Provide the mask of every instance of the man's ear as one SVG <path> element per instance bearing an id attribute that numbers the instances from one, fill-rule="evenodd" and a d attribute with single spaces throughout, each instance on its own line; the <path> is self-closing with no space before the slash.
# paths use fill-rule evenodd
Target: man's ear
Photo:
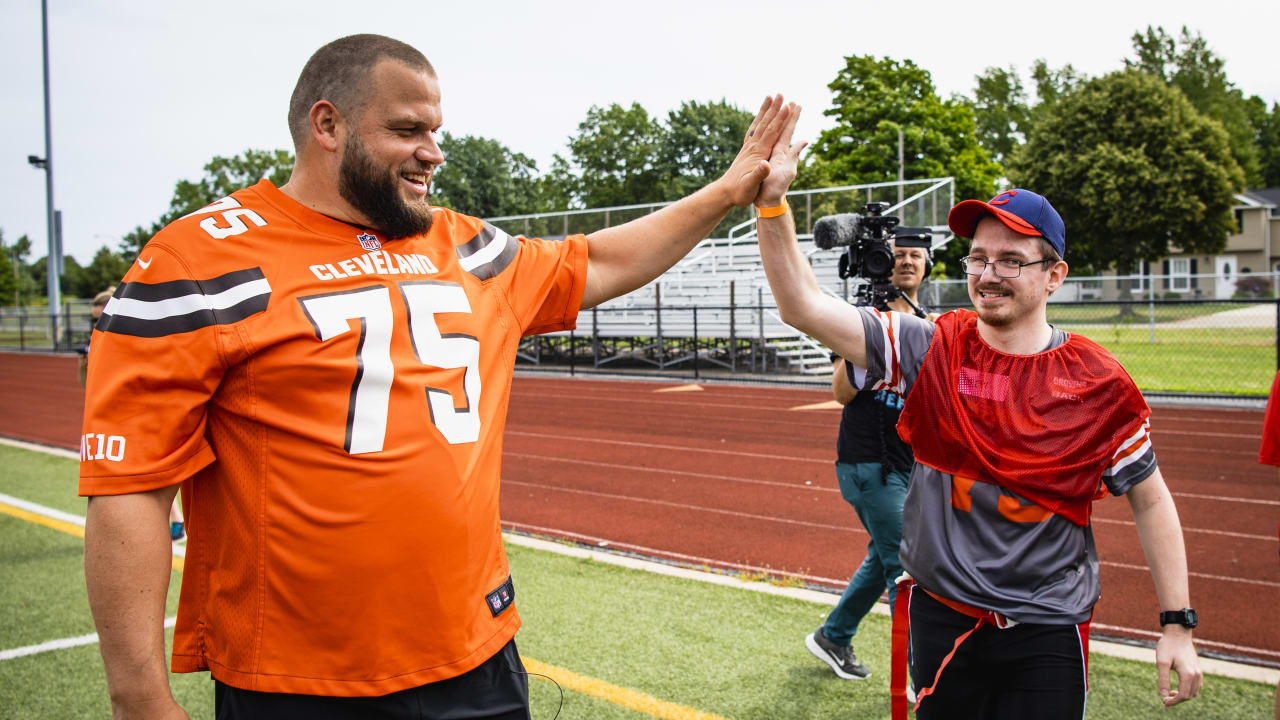
<path id="1" fill-rule="evenodd" d="M 1064 284 L 1068 274 L 1069 268 L 1068 264 L 1064 261 L 1060 260 L 1050 267 L 1047 288 L 1048 294 L 1052 294 Z"/>
<path id="2" fill-rule="evenodd" d="M 333 104 L 326 100 L 319 100 L 311 108 L 309 114 L 309 125 L 312 139 L 324 149 L 330 152 L 336 152 L 341 145 L 339 134 L 339 127 L 342 122 L 342 115 Z"/>

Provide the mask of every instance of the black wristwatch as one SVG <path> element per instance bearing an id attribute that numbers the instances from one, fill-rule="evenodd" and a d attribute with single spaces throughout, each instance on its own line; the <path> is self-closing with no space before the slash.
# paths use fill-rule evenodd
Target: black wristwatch
<path id="1" fill-rule="evenodd" d="M 1162 611 L 1159 618 L 1161 627 L 1170 624 L 1178 624 L 1189 629 L 1197 628 L 1198 622 L 1198 616 L 1195 610 L 1191 608 L 1187 608 L 1177 611 Z"/>

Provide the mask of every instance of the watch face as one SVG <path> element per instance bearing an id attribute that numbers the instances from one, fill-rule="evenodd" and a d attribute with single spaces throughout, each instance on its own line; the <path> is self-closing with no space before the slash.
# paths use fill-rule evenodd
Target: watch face
<path id="1" fill-rule="evenodd" d="M 1184 625 L 1189 628 L 1194 628 L 1198 626 L 1198 615 L 1194 609 L 1189 608 L 1185 610 L 1185 618 Z"/>

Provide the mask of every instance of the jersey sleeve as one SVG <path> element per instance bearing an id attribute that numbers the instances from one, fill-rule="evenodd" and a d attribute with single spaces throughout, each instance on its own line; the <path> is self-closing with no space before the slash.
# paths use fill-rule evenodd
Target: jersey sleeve
<path id="1" fill-rule="evenodd" d="M 142 492 L 179 483 L 214 460 L 214 453 L 205 439 L 206 406 L 226 370 L 219 347 L 219 330 L 228 323 L 266 306 L 265 279 L 254 269 L 208 277 L 197 276 L 169 247 L 155 241 L 149 243 L 121 282 L 92 333 L 82 434 L 79 494 L 89 496 Z"/>
<path id="2" fill-rule="evenodd" d="M 1264 418 L 1259 456 L 1259 463 L 1273 465 L 1280 465 L 1280 397 L 1280 372 L 1276 373 L 1267 403 Z"/>
<path id="3" fill-rule="evenodd" d="M 510 272 L 499 275 L 505 282 L 506 295 L 521 327 L 521 334 L 525 336 L 574 328 L 583 297 L 587 272 L 587 243 L 585 235 L 574 235 L 560 241 L 516 237 L 517 251 Z"/>
<path id="4" fill-rule="evenodd" d="M 915 316 L 894 311 L 884 312 L 866 307 L 858 307 L 862 319 L 866 348 L 866 368 L 846 362 L 846 371 L 853 388 L 860 390 L 886 390 L 904 396 L 908 394 L 915 381 L 933 338 L 935 327 L 933 323 Z"/>
<path id="5" fill-rule="evenodd" d="M 1111 464 L 1103 474 L 1102 480 L 1111 494 L 1117 496 L 1125 494 L 1134 486 L 1152 475 L 1158 467 L 1154 450 L 1150 437 L 1150 421 L 1148 416 L 1134 433 L 1122 443 L 1115 453 Z"/>

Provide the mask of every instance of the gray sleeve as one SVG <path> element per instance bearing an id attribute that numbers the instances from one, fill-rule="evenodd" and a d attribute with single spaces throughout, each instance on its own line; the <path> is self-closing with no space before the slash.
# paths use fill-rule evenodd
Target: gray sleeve
<path id="1" fill-rule="evenodd" d="M 912 315 L 896 312 L 882 312 L 866 307 L 859 307 L 866 344 L 866 368 L 846 362 L 846 369 L 851 385 L 857 390 L 884 389 L 904 396 L 911 390 L 933 338 L 935 327 L 933 323 Z"/>
<path id="2" fill-rule="evenodd" d="M 1158 467 L 1154 450 L 1150 438 L 1150 425 L 1148 419 L 1138 429 L 1117 451 L 1110 466 L 1104 471 L 1102 479 L 1111 494 L 1117 496 L 1125 494 L 1134 486 L 1152 475 Z"/>

